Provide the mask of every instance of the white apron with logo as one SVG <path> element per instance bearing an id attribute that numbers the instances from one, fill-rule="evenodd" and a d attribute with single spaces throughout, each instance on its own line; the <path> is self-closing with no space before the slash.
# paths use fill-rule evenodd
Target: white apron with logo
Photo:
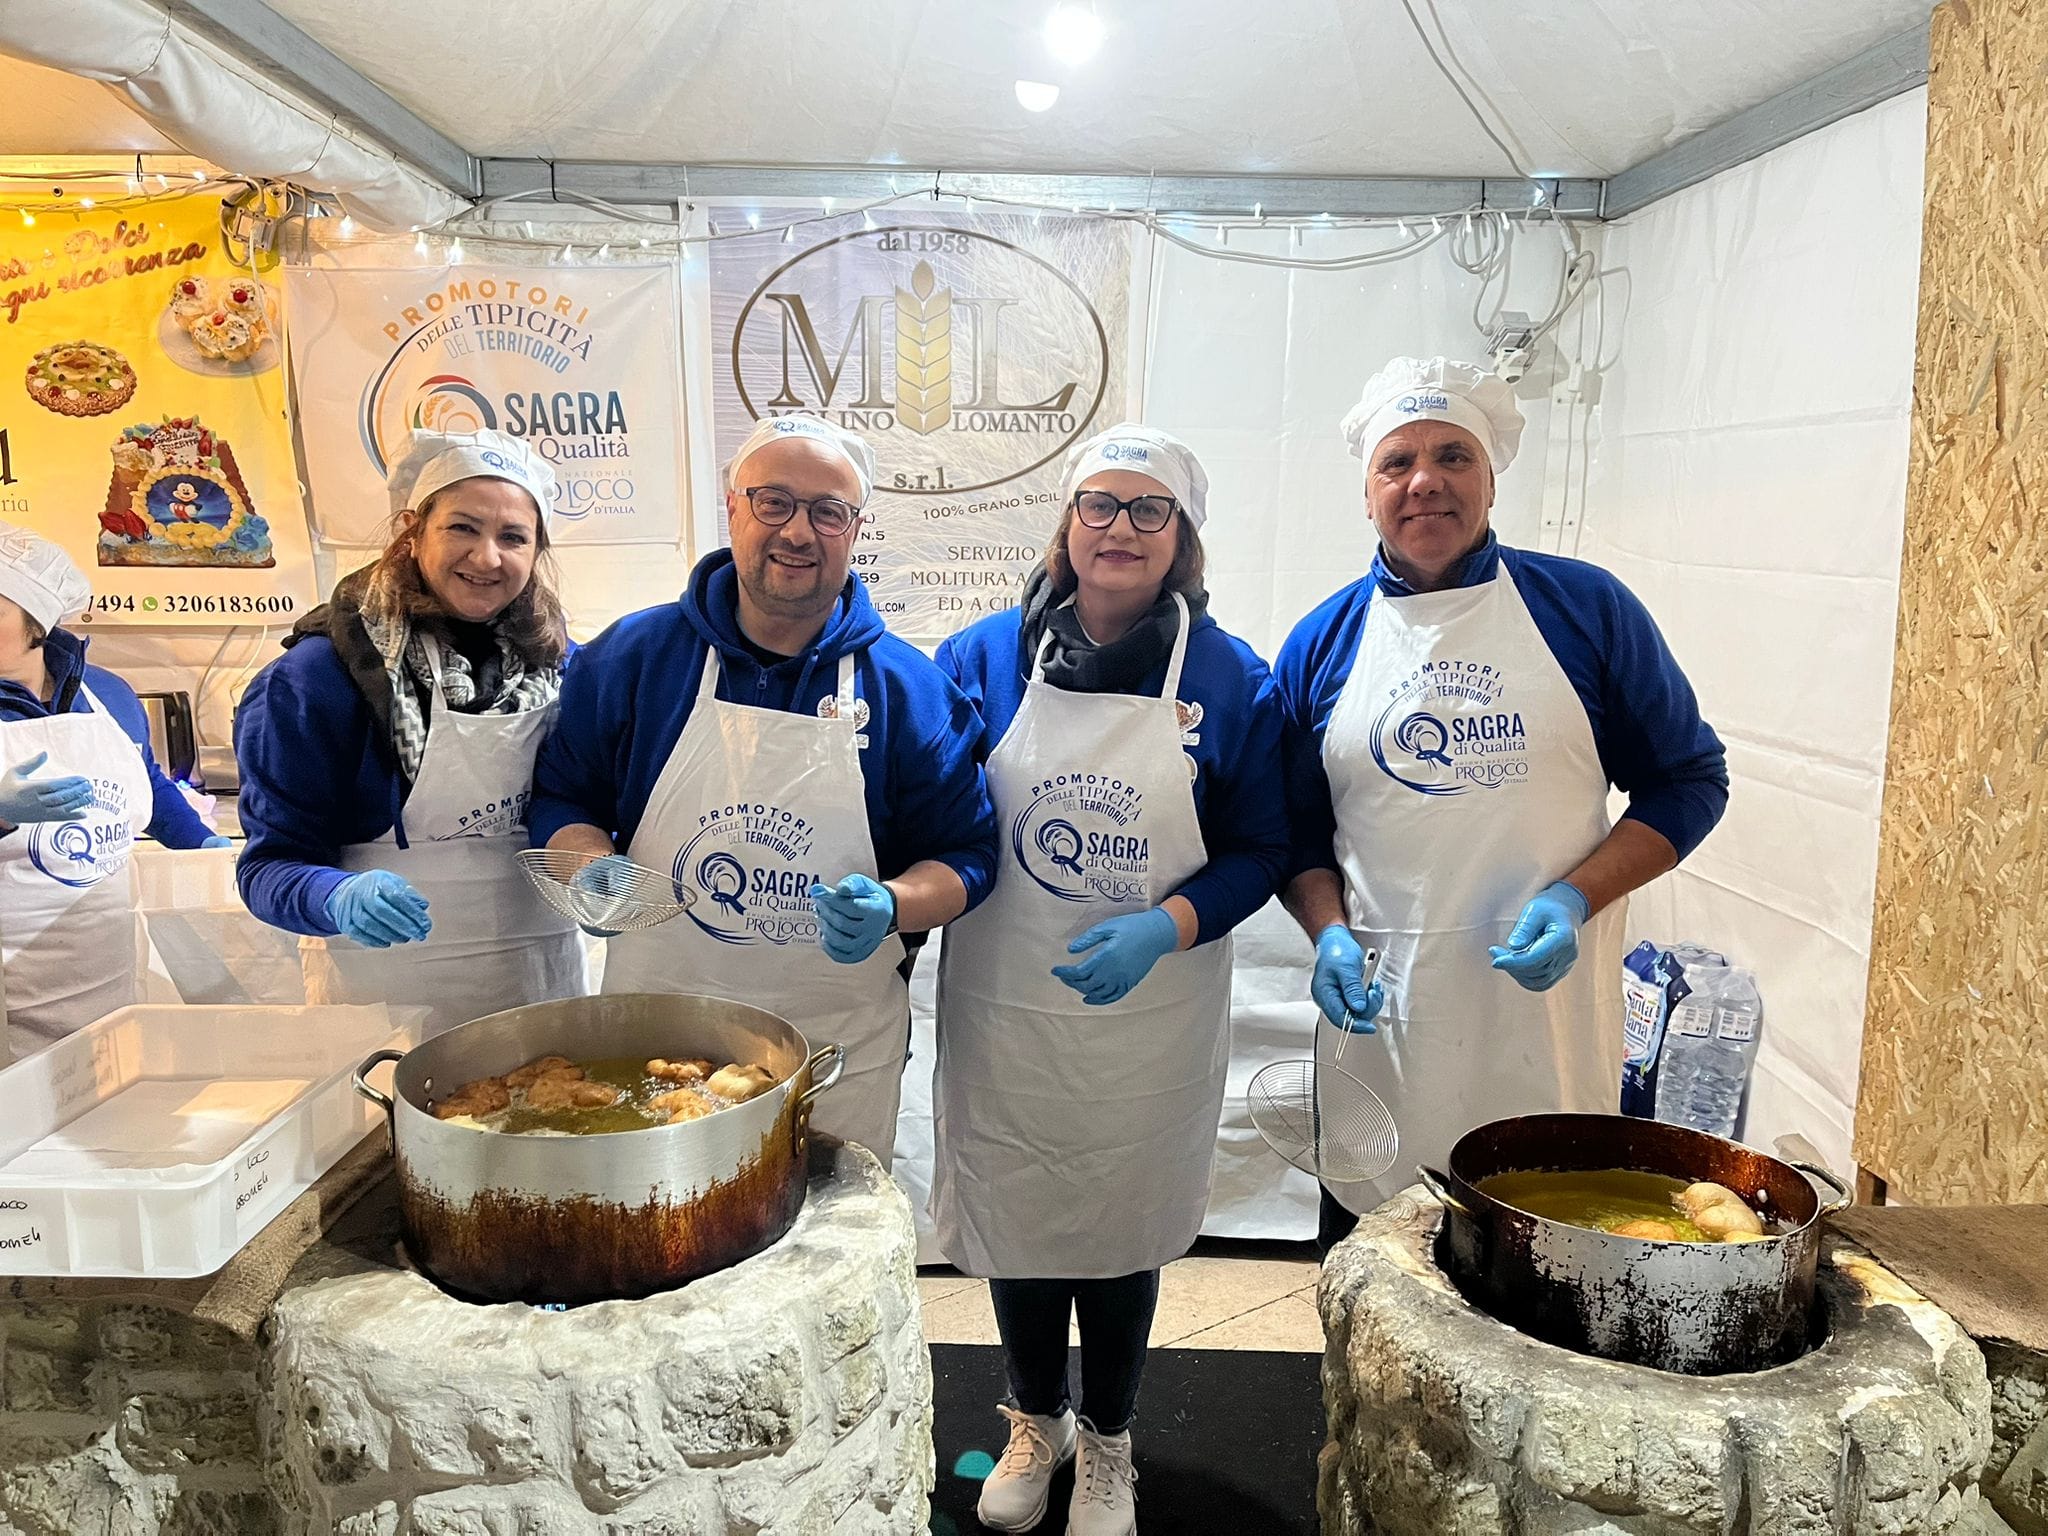
<path id="1" fill-rule="evenodd" d="M 1163 956 L 1139 985 L 1117 1003 L 1093 1008 L 1049 972 L 1074 960 L 1067 943 L 1100 921 L 1156 906 L 1206 864 L 1176 698 L 1190 625 L 1179 599 L 1181 626 L 1160 697 L 1069 692 L 1043 682 L 1043 647 L 1022 704 L 986 767 L 1003 839 L 992 895 L 945 931 L 938 990 L 933 1215 L 941 1249 L 965 1274 L 1001 1278 L 1112 1278 L 1162 1266 L 1188 1251 L 1204 1219 L 1228 1061 L 1231 946 L 1228 938 Z"/>
<path id="2" fill-rule="evenodd" d="M 429 646 L 434 675 L 426 749 L 402 814 L 409 847 L 398 848 L 395 829 L 375 841 L 344 848 L 340 868 L 353 872 L 384 868 L 406 879 L 428 900 L 432 927 L 425 941 L 376 950 L 342 937 L 299 940 L 308 1004 L 387 1003 L 426 1007 L 429 1035 L 511 1007 L 584 995 L 589 991 L 581 931 L 547 906 L 516 865 L 516 854 L 529 844 L 521 819 L 530 794 L 533 762 L 559 708 L 555 703 L 514 714 L 470 714 L 453 711 L 445 700 L 438 647 Z"/>
<path id="3" fill-rule="evenodd" d="M 1335 1188 L 1346 1207 L 1364 1212 L 1411 1183 L 1418 1162 L 1441 1169 L 1453 1142 L 1480 1122 L 1527 1113 L 1614 1110 L 1621 1066 L 1620 964 L 1626 902 L 1616 902 L 1585 925 L 1573 970 L 1547 992 L 1530 992 L 1490 965 L 1489 946 L 1502 944 L 1528 899 L 1575 868 L 1608 834 L 1607 783 L 1583 703 L 1549 649 L 1503 562 L 1493 580 L 1475 586 L 1407 596 L 1373 595 L 1355 664 L 1327 725 L 1323 748 L 1350 924 L 1361 944 L 1380 948 L 1387 1001 L 1375 1036 L 1360 1036 L 1342 1063 L 1380 1094 L 1391 1110 L 1402 1142 L 1399 1164 L 1380 1180 Z"/>
<path id="4" fill-rule="evenodd" d="M 666 924 L 609 939 L 604 992 L 667 992 L 728 998 L 775 1013 L 800 1028 L 814 1048 L 837 1041 L 846 1047 L 845 1074 L 816 1102 L 811 1124 L 821 1132 L 867 1147 L 887 1166 L 891 1159 L 910 1019 L 901 940 L 890 934 L 870 957 L 852 966 L 833 961 L 820 946 L 810 885 L 833 885 L 850 872 L 880 878 L 868 822 L 858 738 L 866 704 L 855 697 L 855 657 L 842 656 L 830 714 L 806 715 L 718 700 L 718 650 L 709 647 L 695 702 L 625 853 L 642 866 L 666 872 L 696 896 L 690 911 Z"/>
<path id="5" fill-rule="evenodd" d="M 67 713 L 0 724 L 0 767 L 10 767 L 47 751 L 38 779 L 78 775 L 93 781 L 93 799 L 77 821 L 27 823 L 0 838 L 0 964 L 4 964 L 9 1043 L 17 1059 L 107 1014 L 142 1000 L 144 940 L 131 864 L 134 839 L 147 828 L 152 812 L 152 791 L 142 752 L 90 690 L 80 685 L 90 713 Z"/>

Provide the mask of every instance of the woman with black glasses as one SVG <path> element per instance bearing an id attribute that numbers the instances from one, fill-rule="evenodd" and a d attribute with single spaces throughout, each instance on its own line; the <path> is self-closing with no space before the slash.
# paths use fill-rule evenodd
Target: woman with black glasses
<path id="1" fill-rule="evenodd" d="M 1200 529 L 1206 515 L 1207 477 L 1187 445 L 1155 429 L 1123 423 L 1077 447 L 1066 462 L 1064 516 L 1018 610 L 990 616 L 945 643 L 937 659 L 982 714 L 981 745 L 1001 833 L 996 887 L 985 904 L 947 927 L 939 981 L 933 1212 L 942 1248 L 963 1273 L 989 1277 L 1013 1395 L 1008 1447 L 983 1487 L 978 1513 L 986 1527 L 1024 1531 L 1043 1517 L 1053 1471 L 1079 1450 L 1069 1536 L 1122 1536 L 1135 1528 L 1130 1432 L 1161 1266 L 1187 1251 L 1202 1224 L 1228 1056 L 1232 929 L 1267 902 L 1282 874 L 1289 842 L 1281 784 L 1281 710 L 1265 663 L 1208 617 Z M 1066 1384 L 1068 1319 L 1079 1314 L 1083 1391 L 1077 1420 Z"/>

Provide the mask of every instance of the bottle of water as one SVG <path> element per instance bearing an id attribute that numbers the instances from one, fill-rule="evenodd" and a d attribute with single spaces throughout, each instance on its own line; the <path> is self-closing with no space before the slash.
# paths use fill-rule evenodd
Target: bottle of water
<path id="1" fill-rule="evenodd" d="M 1672 951 L 1673 957 L 1687 956 L 1682 975 L 1687 993 L 1671 1006 L 1658 1061 L 1656 1087 L 1656 1118 L 1664 1122 L 1695 1127 L 1693 1108 L 1703 1062 L 1713 1043 L 1717 1005 L 1724 979 L 1728 974 L 1725 964 L 1707 963 L 1704 953 L 1693 946 L 1680 946 Z"/>
<path id="2" fill-rule="evenodd" d="M 1733 1137 L 1751 1069 L 1759 1048 L 1763 1007 L 1753 972 L 1734 967 L 1724 972 L 1714 1001 L 1712 1037 L 1703 1043 L 1694 1041 L 1697 1065 L 1685 1103 L 1683 1123 L 1714 1135 Z"/>

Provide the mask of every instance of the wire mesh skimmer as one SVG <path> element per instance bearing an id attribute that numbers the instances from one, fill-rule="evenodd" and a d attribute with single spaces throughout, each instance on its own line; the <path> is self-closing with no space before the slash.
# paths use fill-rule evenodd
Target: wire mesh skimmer
<path id="1" fill-rule="evenodd" d="M 587 928 L 617 933 L 651 928 L 670 921 L 693 905 L 694 893 L 669 876 L 618 857 L 556 849 L 529 849 L 517 853 L 517 862 L 540 895 L 555 911 Z M 611 860 L 599 878 L 584 885 L 577 877 L 603 859 Z"/>
<path id="2" fill-rule="evenodd" d="M 1329 1183 L 1345 1183 L 1376 1178 L 1393 1166 L 1398 1156 L 1398 1131 L 1388 1107 L 1372 1089 L 1339 1065 L 1351 1031 L 1338 1029 L 1338 1046 L 1329 1065 L 1319 1061 L 1323 1020 L 1319 1009 L 1311 1058 L 1272 1062 L 1254 1074 L 1247 1092 L 1252 1123 L 1273 1150 L 1297 1168 Z M 1362 984 L 1370 986 L 1379 966 L 1378 950 L 1367 951 Z"/>

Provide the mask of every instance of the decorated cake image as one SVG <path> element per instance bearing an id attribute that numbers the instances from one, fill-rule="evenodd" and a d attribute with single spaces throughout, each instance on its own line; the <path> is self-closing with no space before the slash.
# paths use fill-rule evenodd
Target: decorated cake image
<path id="1" fill-rule="evenodd" d="M 161 423 L 130 425 L 112 447 L 113 468 L 97 548 L 100 566 L 185 566 L 227 568 L 269 567 L 276 564 L 267 523 L 254 509 L 230 447 L 195 417 L 165 418 Z"/>
<path id="2" fill-rule="evenodd" d="M 48 410 L 64 416 L 85 417 L 107 414 L 126 404 L 136 391 L 137 379 L 133 368 L 122 354 L 109 347 L 85 341 L 60 343 L 36 353 L 28 365 L 25 383 L 29 396 Z"/>
<path id="3" fill-rule="evenodd" d="M 170 322 L 186 335 L 205 358 L 239 363 L 251 359 L 275 330 L 275 298 L 267 287 L 253 276 L 221 279 L 197 275 L 180 278 L 173 285 L 166 312 Z"/>

